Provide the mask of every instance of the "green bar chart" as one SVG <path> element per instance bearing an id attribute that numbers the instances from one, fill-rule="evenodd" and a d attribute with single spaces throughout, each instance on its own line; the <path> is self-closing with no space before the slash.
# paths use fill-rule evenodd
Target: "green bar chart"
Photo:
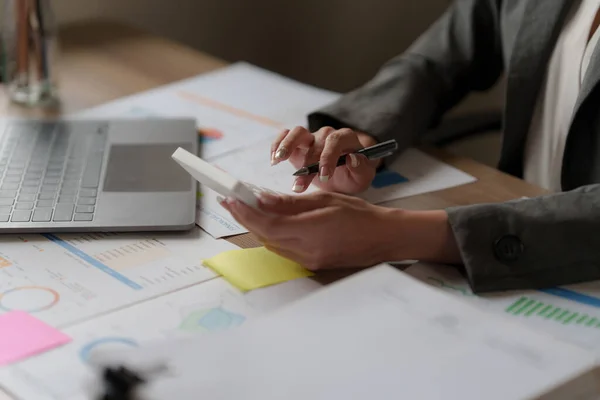
<path id="1" fill-rule="evenodd" d="M 536 318 L 543 319 L 566 325 L 578 325 L 593 328 L 600 328 L 600 318 L 594 316 L 572 311 L 568 309 L 549 304 L 524 296 L 522 296 L 505 309 L 505 313 L 526 318 Z"/>

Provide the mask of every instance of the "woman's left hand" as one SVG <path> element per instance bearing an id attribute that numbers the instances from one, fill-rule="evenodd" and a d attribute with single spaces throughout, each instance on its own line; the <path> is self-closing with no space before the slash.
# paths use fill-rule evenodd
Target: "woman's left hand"
<path id="1" fill-rule="evenodd" d="M 300 196 L 273 195 L 265 193 L 261 195 L 258 210 L 248 206 L 239 201 L 228 199 L 221 203 L 233 216 L 237 221 L 258 237 L 265 247 L 282 256 L 297 262 L 311 270 L 341 267 L 366 267 L 388 261 L 399 261 L 405 259 L 424 259 L 415 257 L 434 255 L 436 250 L 431 240 L 450 231 L 445 211 L 425 212 L 421 217 L 426 224 L 422 226 L 415 226 L 414 212 L 377 206 L 360 199 L 341 194 L 326 192 L 317 192 Z"/>

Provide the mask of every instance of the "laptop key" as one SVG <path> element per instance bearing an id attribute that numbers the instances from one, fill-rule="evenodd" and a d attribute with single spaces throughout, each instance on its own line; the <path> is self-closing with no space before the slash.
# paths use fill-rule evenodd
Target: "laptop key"
<path id="1" fill-rule="evenodd" d="M 55 207 L 53 221 L 71 221 L 72 219 L 74 207 L 72 204 L 59 204 Z"/>
<path id="2" fill-rule="evenodd" d="M 65 180 L 62 185 L 63 188 L 76 189 L 78 189 L 79 185 L 79 180 Z"/>
<path id="3" fill-rule="evenodd" d="M 12 198 L 0 198 L 0 206 L 12 206 L 14 199 Z"/>
<path id="4" fill-rule="evenodd" d="M 36 208 L 34 211 L 32 221 L 35 222 L 47 222 L 51 221 L 52 213 L 53 209 L 51 208 Z"/>
<path id="5" fill-rule="evenodd" d="M 58 203 L 62 203 L 73 204 L 75 203 L 75 196 L 73 195 L 65 195 L 63 196 L 59 196 L 58 201 Z"/>
<path id="6" fill-rule="evenodd" d="M 56 178 L 46 177 L 43 182 L 44 185 L 56 185 L 60 183 L 60 180 Z"/>
<path id="7" fill-rule="evenodd" d="M 88 197 L 82 197 L 84 198 L 79 198 L 77 204 L 80 205 L 95 205 L 97 199 Z"/>
<path id="8" fill-rule="evenodd" d="M 41 192 L 54 193 L 58 190 L 58 186 L 56 185 L 43 185 L 41 188 Z"/>
<path id="9" fill-rule="evenodd" d="M 15 209 L 20 210 L 32 210 L 34 207 L 34 203 L 32 202 L 18 202 L 15 207 Z"/>
<path id="10" fill-rule="evenodd" d="M 12 207 L 10 206 L 0 206 L 0 214 L 10 214 Z"/>
<path id="11" fill-rule="evenodd" d="M 0 185 L 0 190 L 11 190 L 18 189 L 20 185 L 18 184 L 20 183 L 3 183 L 1 187 Z"/>
<path id="12" fill-rule="evenodd" d="M 37 194 L 38 192 L 38 188 L 36 187 L 22 187 L 20 191 L 20 193 Z"/>
<path id="13" fill-rule="evenodd" d="M 54 200 L 38 200 L 37 205 L 37 207 L 52 207 L 54 204 Z"/>
<path id="14" fill-rule="evenodd" d="M 40 184 L 40 180 L 25 180 L 22 185 L 25 187 L 35 187 L 37 188 Z"/>
<path id="15" fill-rule="evenodd" d="M 75 188 L 62 188 L 60 192 L 61 197 L 62 196 L 65 195 L 69 195 L 73 196 L 77 194 L 77 189 Z"/>
<path id="16" fill-rule="evenodd" d="M 38 197 L 39 200 L 50 200 L 55 198 L 55 193 L 40 193 Z"/>
<path id="17" fill-rule="evenodd" d="M 95 207 L 94 206 L 86 205 L 78 205 L 76 208 L 76 213 L 93 213 L 95 209 Z"/>
<path id="18" fill-rule="evenodd" d="M 36 198 L 36 195 L 34 194 L 20 194 L 18 198 L 18 201 L 21 202 L 34 202 Z"/>
<path id="19" fill-rule="evenodd" d="M 95 189 L 81 189 L 79 193 L 79 196 L 82 197 L 96 197 L 97 195 L 97 190 Z"/>
<path id="20" fill-rule="evenodd" d="M 27 210 L 15 210 L 12 215 L 11 220 L 13 222 L 29 222 L 31 217 L 32 212 Z"/>
<path id="21" fill-rule="evenodd" d="M 89 213 L 84 213 L 82 214 L 76 213 L 74 219 L 74 221 L 92 221 L 93 219 L 93 214 Z"/>
<path id="22" fill-rule="evenodd" d="M 0 222 L 7 222 L 9 221 L 9 217 L 11 216 L 7 215 L 1 215 L 0 213 Z"/>
<path id="23" fill-rule="evenodd" d="M 5 198 L 15 198 L 17 194 L 16 190 L 0 190 L 0 197 Z"/>

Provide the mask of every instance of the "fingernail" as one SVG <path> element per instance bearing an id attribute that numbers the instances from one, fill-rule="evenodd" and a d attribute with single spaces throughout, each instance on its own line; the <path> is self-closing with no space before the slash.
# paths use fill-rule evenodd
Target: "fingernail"
<path id="1" fill-rule="evenodd" d="M 225 198 L 224 198 L 221 196 L 217 196 L 217 200 L 220 204 L 221 203 L 225 202 Z"/>
<path id="2" fill-rule="evenodd" d="M 292 189 L 293 191 L 298 193 L 303 191 L 304 187 L 304 185 L 303 185 L 297 181 L 295 181 Z"/>
<path id="3" fill-rule="evenodd" d="M 352 168 L 356 168 L 359 166 L 360 162 L 358 157 L 354 154 L 350 154 L 349 157 L 350 155 L 351 164 Z"/>
<path id="4" fill-rule="evenodd" d="M 236 199 L 231 197 L 227 197 L 225 201 L 226 201 L 227 204 L 232 205 L 236 204 L 237 200 Z"/>
<path id="5" fill-rule="evenodd" d="M 271 156 L 270 162 L 272 166 L 276 164 L 277 162 L 275 158 L 275 153 L 273 152 L 272 151 Z"/>
<path id="6" fill-rule="evenodd" d="M 281 147 L 276 151 L 275 156 L 275 158 L 279 160 L 283 159 L 286 155 L 287 154 L 287 150 L 285 147 Z"/>
<path id="7" fill-rule="evenodd" d="M 320 171 L 320 174 L 319 178 L 321 182 L 327 182 L 329 179 L 329 175 L 327 170 L 326 167 L 322 167 Z"/>

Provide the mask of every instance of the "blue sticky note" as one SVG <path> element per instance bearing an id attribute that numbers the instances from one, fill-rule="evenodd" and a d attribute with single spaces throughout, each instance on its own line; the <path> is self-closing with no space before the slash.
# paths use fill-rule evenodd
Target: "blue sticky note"
<path id="1" fill-rule="evenodd" d="M 382 169 L 375 177 L 372 182 L 371 187 L 378 189 L 383 188 L 408 181 L 408 179 L 394 171 L 386 169 Z"/>

